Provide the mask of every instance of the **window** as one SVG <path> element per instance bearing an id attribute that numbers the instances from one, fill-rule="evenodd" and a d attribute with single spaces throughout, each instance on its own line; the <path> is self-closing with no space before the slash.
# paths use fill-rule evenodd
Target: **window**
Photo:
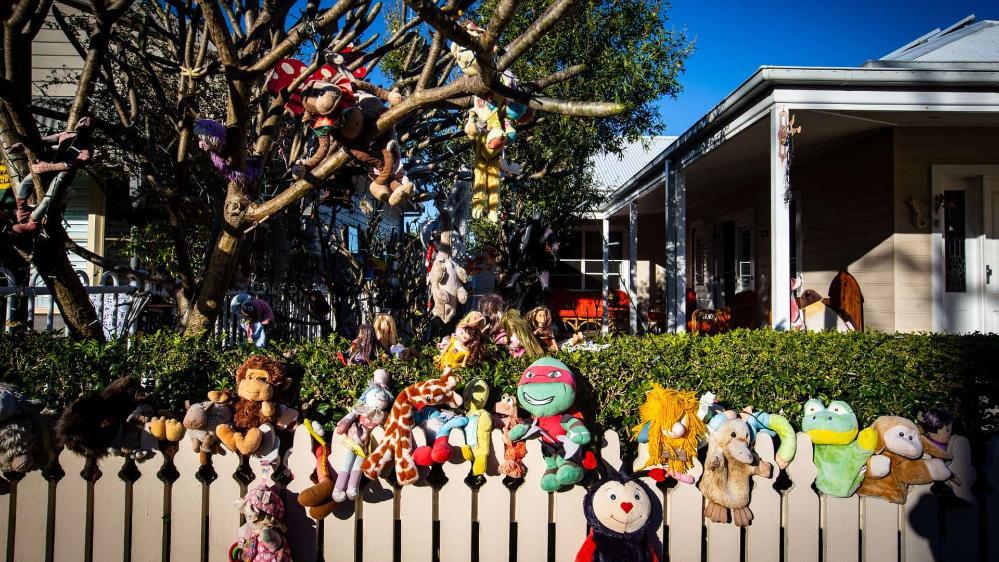
<path id="1" fill-rule="evenodd" d="M 693 283 L 696 286 L 703 286 L 707 284 L 708 276 L 708 242 L 702 228 L 694 228 L 692 232 L 693 261 L 692 265 Z"/>
<path id="2" fill-rule="evenodd" d="M 357 226 L 347 226 L 347 242 L 348 250 L 351 254 L 355 254 L 355 255 L 359 253 L 359 232 Z"/>
<path id="3" fill-rule="evenodd" d="M 965 190 L 946 190 L 944 194 L 944 221 L 945 285 L 945 292 L 967 292 L 966 275 L 967 261 L 965 249 L 966 231 L 966 219 Z"/>
<path id="4" fill-rule="evenodd" d="M 737 269 L 736 271 L 737 279 L 736 292 L 751 290 L 753 286 L 753 230 L 751 226 L 747 225 L 741 225 L 736 227 L 735 237 Z"/>

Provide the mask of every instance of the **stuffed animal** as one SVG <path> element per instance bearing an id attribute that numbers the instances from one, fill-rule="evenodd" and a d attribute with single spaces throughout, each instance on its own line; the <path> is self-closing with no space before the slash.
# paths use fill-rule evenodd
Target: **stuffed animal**
<path id="1" fill-rule="evenodd" d="M 482 346 L 481 337 L 486 324 L 481 314 L 477 312 L 471 312 L 462 319 L 458 324 L 453 335 L 443 339 L 439 345 L 441 352 L 436 358 L 435 363 L 438 368 L 443 370 L 448 368 L 455 369 L 478 364 L 482 358 Z"/>
<path id="2" fill-rule="evenodd" d="M 532 415 L 531 424 L 518 424 L 509 433 L 510 439 L 515 441 L 540 436 L 546 469 L 540 483 L 543 490 L 553 492 L 564 486 L 570 486 L 580 481 L 584 477 L 583 458 L 583 446 L 589 444 L 592 439 L 591 433 L 583 423 L 581 414 L 575 406 L 576 383 L 573 374 L 565 364 L 551 357 L 542 357 L 534 362 L 524 371 L 518 384 L 517 395 L 519 405 Z"/>
<path id="3" fill-rule="evenodd" d="M 296 499 L 301 506 L 309 508 L 309 515 L 316 520 L 322 519 L 329 515 L 340 503 L 333 498 L 333 482 L 330 475 L 330 468 L 328 460 L 329 448 L 325 440 L 325 430 L 319 422 L 305 419 L 304 426 L 316 444 L 314 451 L 316 459 L 316 475 L 317 483 L 310 487 L 301 491 Z"/>
<path id="4" fill-rule="evenodd" d="M 510 309 L 503 316 L 502 322 L 504 330 L 508 337 L 507 349 L 513 357 L 521 357 L 526 356 L 533 359 L 543 355 L 544 351 L 534 335 L 530 325 L 523 318 L 518 310 Z"/>
<path id="5" fill-rule="evenodd" d="M 418 466 L 427 467 L 447 462 L 451 456 L 451 447 L 449 443 L 449 437 L 452 431 L 463 429 L 468 423 L 468 418 L 450 409 L 429 406 L 421 409 L 414 416 L 415 424 L 423 430 L 428 445 L 417 447 L 413 452 L 414 461 Z"/>
<path id="6" fill-rule="evenodd" d="M 703 414 L 707 421 L 708 431 L 713 432 L 730 419 L 740 418 L 748 424 L 750 435 L 750 443 L 754 443 L 756 434 L 760 432 L 766 433 L 772 437 L 778 437 L 781 442 L 774 458 L 779 468 L 784 469 L 793 459 L 796 453 L 797 439 L 795 430 L 784 416 L 764 412 L 756 411 L 751 407 L 746 407 L 740 411 L 722 408 L 714 399 L 714 393 L 705 393 L 700 400 L 699 414 Z"/>
<path id="7" fill-rule="evenodd" d="M 286 528 L 284 524 L 285 508 L 278 485 L 266 477 L 258 481 L 237 504 L 245 522 L 239 529 L 237 542 L 232 545 L 229 552 L 230 562 L 293 562 L 289 545 L 285 536 Z"/>
<path id="8" fill-rule="evenodd" d="M 410 484 L 418 480 L 419 474 L 411 454 L 414 448 L 412 430 L 415 425 L 414 417 L 419 410 L 425 407 L 444 404 L 456 408 L 462 404 L 462 396 L 454 391 L 458 381 L 451 369 L 447 368 L 440 377 L 411 385 L 403 390 L 396 398 L 386 423 L 384 437 L 375 449 L 363 461 L 360 468 L 363 474 L 374 480 L 389 462 L 395 461 L 396 481 L 400 486 Z"/>
<path id="9" fill-rule="evenodd" d="M 517 396 L 504 393 L 494 406 L 495 418 L 494 425 L 501 427 L 504 446 L 503 462 L 499 465 L 499 472 L 512 478 L 523 478 L 526 473 L 526 468 L 522 462 L 527 453 L 526 444 L 522 441 L 513 441 L 510 437 L 510 431 L 517 425 L 521 423 L 518 412 Z"/>
<path id="10" fill-rule="evenodd" d="M 233 409 L 228 405 L 229 397 L 228 392 L 217 396 L 219 402 L 209 400 L 193 404 L 187 403 L 187 410 L 182 424 L 187 429 L 193 450 L 199 454 L 201 464 L 206 464 L 210 454 L 225 454 L 225 449 L 216 434 L 217 428 L 221 425 L 229 424 L 233 417 Z"/>
<path id="11" fill-rule="evenodd" d="M 427 283 L 430 289 L 433 305 L 432 314 L 445 323 L 450 322 L 461 306 L 468 301 L 468 292 L 464 284 L 469 281 L 467 272 L 452 259 L 450 248 L 451 231 L 441 233 L 441 244 L 438 248 L 427 276 Z"/>
<path id="12" fill-rule="evenodd" d="M 266 455 L 272 451 L 262 449 L 266 435 L 273 434 L 274 426 L 283 429 L 288 428 L 297 418 L 297 411 L 279 403 L 282 392 L 291 385 L 292 380 L 285 375 L 283 366 L 278 361 L 263 355 L 251 355 L 237 370 L 236 377 L 237 385 L 233 419 L 231 424 L 221 424 L 216 427 L 216 435 L 229 450 L 244 455 L 257 454 Z"/>
<path id="13" fill-rule="evenodd" d="M 858 421 L 851 407 L 843 401 L 832 401 L 827 409 L 820 400 L 812 399 L 805 403 L 801 431 L 808 434 L 813 444 L 813 461 L 817 469 L 816 488 L 822 493 L 836 497 L 850 497 L 860 486 L 866 473 L 886 475 L 890 466 L 887 457 L 874 454 L 877 438 L 875 430 L 871 427 L 858 432 Z"/>
<path id="14" fill-rule="evenodd" d="M 0 472 L 15 472 L 26 473 L 38 468 L 47 467 L 54 458 L 54 437 L 52 433 L 52 422 L 41 410 L 40 405 L 26 399 L 16 387 L 0 383 Z"/>
<path id="15" fill-rule="evenodd" d="M 746 421 L 738 418 L 726 420 L 717 430 L 709 434 L 705 470 L 699 485 L 705 500 L 704 515 L 713 521 L 720 523 L 728 522 L 730 510 L 734 524 L 741 527 L 748 526 L 754 516 L 749 508 L 751 476 L 756 475 L 771 478 L 773 466 L 761 460 L 752 448 L 751 431 Z"/>
<path id="16" fill-rule="evenodd" d="M 661 547 L 655 532 L 662 524 L 662 506 L 648 486 L 643 482 L 622 474 L 617 474 L 591 486 L 584 497 L 583 507 L 589 530 L 588 534 L 575 558 L 575 562 L 660 562 Z"/>
<path id="17" fill-rule="evenodd" d="M 194 124 L 194 132 L 198 139 L 200 148 L 208 153 L 213 165 L 228 181 L 243 185 L 251 183 L 257 180 L 261 174 L 259 162 L 254 156 L 247 156 L 245 168 L 241 169 L 233 168 L 229 157 L 225 155 L 228 131 L 225 125 L 212 119 L 197 119 Z"/>
<path id="18" fill-rule="evenodd" d="M 492 419 L 489 413 L 484 409 L 488 401 L 490 392 L 488 383 L 481 379 L 476 379 L 467 384 L 463 392 L 463 397 L 467 410 L 466 417 L 468 421 L 465 427 L 465 445 L 462 449 L 465 460 L 473 463 L 472 476 L 481 476 L 485 474 L 491 449 L 491 441 Z"/>
<path id="19" fill-rule="evenodd" d="M 943 460 L 936 458 L 922 459 L 924 451 L 918 428 L 911 420 L 895 416 L 883 416 L 876 419 L 872 426 L 877 436 L 876 453 L 888 458 L 890 465 L 887 474 L 881 476 L 871 471 L 867 472 L 858 490 L 859 495 L 880 497 L 897 504 L 905 504 L 910 485 L 928 483 L 948 480 L 952 475 Z"/>
<path id="20" fill-rule="evenodd" d="M 537 339 L 543 349 L 549 353 L 555 353 L 559 351 L 559 346 L 553 334 L 552 325 L 553 321 L 551 312 L 546 306 L 538 306 L 531 310 L 527 314 L 526 319 L 532 330 L 533 334 Z"/>
<path id="21" fill-rule="evenodd" d="M 389 390 L 390 374 L 383 369 L 376 369 L 365 390 L 355 404 L 352 410 L 337 423 L 335 433 L 341 437 L 347 449 L 340 463 L 336 482 L 332 490 L 333 501 L 341 502 L 347 499 L 354 500 L 358 494 L 358 487 L 361 474 L 360 467 L 363 459 L 370 449 L 370 436 L 373 429 L 383 424 L 394 399 Z"/>
<path id="22" fill-rule="evenodd" d="M 654 382 L 653 389 L 646 394 L 646 400 L 639 410 L 641 424 L 633 428 L 633 438 L 640 443 L 648 443 L 649 458 L 641 468 L 665 465 L 666 469 L 655 469 L 649 473 L 658 482 L 663 481 L 667 475 L 686 484 L 694 484 L 694 478 L 686 473 L 693 465 L 699 443 L 707 435 L 707 427 L 697 414 L 699 404 L 695 393 L 678 391 L 665 388 Z"/>
<path id="23" fill-rule="evenodd" d="M 61 415 L 56 425 L 56 435 L 61 444 L 75 453 L 99 460 L 108 454 L 112 448 L 120 444 L 121 437 L 128 418 L 134 411 L 138 400 L 133 387 L 133 379 L 129 376 L 124 376 L 109 384 L 102 392 L 84 394 L 68 406 Z"/>

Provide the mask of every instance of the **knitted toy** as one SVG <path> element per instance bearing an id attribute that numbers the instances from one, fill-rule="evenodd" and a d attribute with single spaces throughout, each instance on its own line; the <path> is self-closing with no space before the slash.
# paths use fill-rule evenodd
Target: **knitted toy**
<path id="1" fill-rule="evenodd" d="M 38 468 L 45 468 L 54 458 L 54 439 L 51 421 L 41 411 L 40 405 L 26 399 L 15 386 L 0 383 L 0 472 L 18 472 L 25 473 Z"/>
<path id="2" fill-rule="evenodd" d="M 508 350 L 513 357 L 523 357 L 536 358 L 543 355 L 544 351 L 534 335 L 530 325 L 523 318 L 518 310 L 510 309 L 503 316 L 502 322 L 503 328 L 509 339 L 507 346 Z"/>
<path id="3" fill-rule="evenodd" d="M 187 411 L 183 420 L 183 425 L 187 430 L 193 450 L 198 453 L 201 464 L 206 464 L 210 454 L 225 454 L 225 450 L 216 434 L 216 429 L 221 425 L 228 424 L 232 421 L 233 410 L 227 403 L 229 398 L 227 393 L 219 397 L 221 402 L 209 400 L 193 404 L 187 403 Z"/>
<path id="4" fill-rule="evenodd" d="M 906 500 L 909 486 L 915 484 L 926 484 L 936 481 L 947 481 L 952 475 L 943 460 L 936 458 L 922 459 L 924 451 L 917 426 L 910 420 L 894 416 L 883 416 L 876 419 L 872 426 L 877 435 L 876 453 L 888 458 L 889 468 L 887 474 L 880 476 L 870 470 L 866 473 L 858 491 L 859 495 L 881 497 L 893 503 L 904 504 Z"/>
<path id="5" fill-rule="evenodd" d="M 411 453 L 414 448 L 412 433 L 416 412 L 425 407 L 445 404 L 455 408 L 461 405 L 462 397 L 455 392 L 457 378 L 450 369 L 445 369 L 441 377 L 414 384 L 406 388 L 397 396 L 386 424 L 384 437 L 375 449 L 365 458 L 360 467 L 363 474 L 372 479 L 376 479 L 384 467 L 395 460 L 396 480 L 399 485 L 406 485 L 414 482 L 420 477 Z"/>
<path id="6" fill-rule="evenodd" d="M 659 562 L 661 547 L 655 532 L 662 524 L 662 506 L 646 483 L 622 474 L 616 474 L 591 486 L 584 497 L 583 506 L 589 532 L 575 558 L 575 562 Z"/>
<path id="7" fill-rule="evenodd" d="M 832 401 L 827 409 L 820 400 L 812 399 L 805 403 L 801 430 L 810 436 L 813 446 L 813 461 L 817 469 L 816 488 L 822 493 L 836 497 L 850 497 L 860 486 L 866 473 L 885 476 L 889 469 L 889 462 L 886 457 L 874 454 L 878 439 L 874 428 L 868 428 L 858 432 L 858 421 L 851 407 L 843 401 Z"/>
<path id="8" fill-rule="evenodd" d="M 283 367 L 278 361 L 262 355 L 251 355 L 237 370 L 236 377 L 237 385 L 233 419 L 231 424 L 221 424 L 216 427 L 216 435 L 229 450 L 245 455 L 257 453 L 266 455 L 271 451 L 264 451 L 261 447 L 264 443 L 265 434 L 272 433 L 274 425 L 284 430 L 297 419 L 297 411 L 278 403 L 282 393 L 293 381 L 285 376 Z"/>
<path id="9" fill-rule="evenodd" d="M 574 376 L 565 364 L 554 358 L 544 357 L 535 361 L 524 371 L 518 384 L 517 397 L 521 406 L 532 415 L 531 424 L 518 424 L 509 433 L 510 439 L 515 441 L 537 436 L 541 438 L 546 469 L 540 483 L 543 490 L 553 492 L 561 487 L 575 484 L 583 478 L 584 472 L 581 462 L 583 457 L 582 446 L 587 445 L 592 439 L 591 433 L 583 423 L 581 414 L 574 405 L 576 386 Z"/>
<path id="10" fill-rule="evenodd" d="M 485 325 L 485 320 L 479 312 L 471 312 L 462 319 L 458 324 L 453 335 L 443 339 L 438 347 L 441 351 L 435 361 L 437 368 L 442 369 L 450 368 L 455 369 L 478 364 L 482 358 L 482 345 L 481 338 Z"/>
<path id="11" fill-rule="evenodd" d="M 751 476 L 756 474 L 770 479 L 773 469 L 772 465 L 761 460 L 752 448 L 751 431 L 746 421 L 738 418 L 726 420 L 718 429 L 709 435 L 705 470 L 699 485 L 705 501 L 704 515 L 717 523 L 728 522 L 730 510 L 734 524 L 741 527 L 749 525 L 754 515 L 749 508 Z"/>
<path id="12" fill-rule="evenodd" d="M 633 438 L 639 442 L 648 444 L 649 458 L 641 468 L 665 465 L 667 469 L 655 469 L 649 473 L 658 482 L 663 481 L 667 475 L 686 484 L 693 484 L 694 478 L 686 473 L 693 465 L 699 443 L 706 435 L 707 429 L 703 421 L 697 415 L 698 401 L 694 392 L 682 392 L 664 388 L 654 382 L 653 389 L 646 394 L 646 402 L 638 409 L 642 423 L 633 428 Z"/>
<path id="13" fill-rule="evenodd" d="M 559 351 L 559 346 L 553 334 L 552 325 L 553 321 L 551 312 L 546 306 L 538 306 L 528 312 L 526 316 L 526 320 L 530 326 L 535 337 L 546 352 L 551 353 L 555 353 Z"/>
<path id="14" fill-rule="evenodd" d="M 503 328 L 502 319 L 506 309 L 504 301 L 499 295 L 493 294 L 488 294 L 480 297 L 476 306 L 476 310 L 481 313 L 486 321 L 486 327 L 484 331 L 484 335 L 488 336 L 495 345 L 505 346 L 508 342 L 508 338 L 507 334 Z"/>
<path id="15" fill-rule="evenodd" d="M 259 163 L 255 157 L 247 156 L 245 168 L 241 170 L 232 167 L 229 157 L 225 155 L 228 131 L 225 125 L 212 119 L 197 119 L 194 124 L 194 132 L 199 141 L 199 147 L 208 153 L 212 163 L 215 167 L 228 181 L 240 184 L 247 184 L 255 181 L 262 175 Z"/>
<path id="16" fill-rule="evenodd" d="M 441 244 L 438 248 L 427 276 L 427 281 L 433 302 L 432 314 L 445 323 L 450 322 L 461 306 L 467 302 L 469 294 L 464 285 L 469 279 L 466 271 L 452 259 L 450 248 L 451 232 L 447 230 L 441 234 Z"/>
<path id="17" fill-rule="evenodd" d="M 509 435 L 511 430 L 517 425 L 521 423 L 518 413 L 518 406 L 516 396 L 504 393 L 494 406 L 494 425 L 501 427 L 504 445 L 503 461 L 499 467 L 499 472 L 512 478 L 523 478 L 526 473 L 526 467 L 522 463 L 527 451 L 525 442 L 511 440 Z"/>
<path id="18" fill-rule="evenodd" d="M 237 504 L 246 521 L 239 529 L 237 542 L 229 549 L 229 560 L 233 562 L 292 562 L 292 555 L 285 535 L 286 529 L 284 524 L 285 508 L 279 486 L 268 478 L 264 478 L 247 491 L 246 495 Z"/>
<path id="19" fill-rule="evenodd" d="M 63 411 L 56 425 L 56 435 L 61 444 L 75 453 L 99 460 L 108 454 L 112 448 L 119 444 L 127 418 L 134 412 L 137 399 L 133 387 L 133 379 L 129 376 L 124 376 L 114 381 L 99 393 L 87 393 L 78 398 Z"/>

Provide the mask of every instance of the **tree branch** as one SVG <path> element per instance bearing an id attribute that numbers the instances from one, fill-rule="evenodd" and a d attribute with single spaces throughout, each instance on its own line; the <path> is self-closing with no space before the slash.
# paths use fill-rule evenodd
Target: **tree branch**
<path id="1" fill-rule="evenodd" d="M 554 26 L 572 5 L 575 4 L 576 0 L 555 0 L 542 15 L 539 19 L 534 22 L 526 31 L 508 44 L 504 53 L 500 58 L 497 64 L 497 69 L 500 73 L 506 70 L 550 29 Z"/>

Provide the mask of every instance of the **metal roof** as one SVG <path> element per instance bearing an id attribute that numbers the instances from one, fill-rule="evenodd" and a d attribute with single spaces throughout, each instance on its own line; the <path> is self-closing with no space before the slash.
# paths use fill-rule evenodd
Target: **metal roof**
<path id="1" fill-rule="evenodd" d="M 999 21 L 993 20 L 977 21 L 974 15 L 970 15 L 944 29 L 937 28 L 892 52 L 880 58 L 877 62 L 892 61 L 925 62 L 999 62 Z"/>
<path id="2" fill-rule="evenodd" d="M 594 168 L 593 172 L 595 183 L 603 194 L 611 193 L 624 185 L 678 137 L 672 136 L 646 136 L 634 141 L 625 143 L 620 154 L 609 152 L 598 153 L 591 158 Z"/>

